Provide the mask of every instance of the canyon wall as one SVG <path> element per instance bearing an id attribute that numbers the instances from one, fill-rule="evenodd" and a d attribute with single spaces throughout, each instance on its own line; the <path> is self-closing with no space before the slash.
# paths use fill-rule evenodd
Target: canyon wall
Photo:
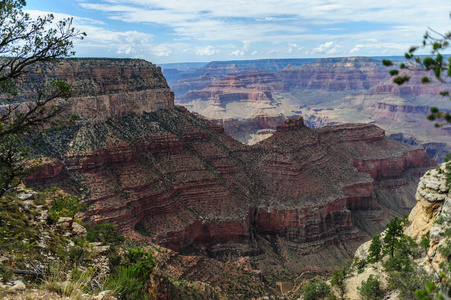
<path id="1" fill-rule="evenodd" d="M 44 65 L 39 69 L 30 70 L 27 76 L 20 77 L 17 83 L 20 89 L 20 96 L 23 101 L 34 98 L 36 90 L 52 80 L 64 80 L 72 86 L 73 95 L 65 112 L 77 114 L 80 118 L 79 122 L 103 122 L 111 118 L 127 115 L 131 113 L 139 114 L 160 109 L 172 108 L 174 104 L 174 95 L 168 86 L 160 67 L 144 60 L 136 59 L 87 59 L 66 59 L 55 65 Z"/>
<path id="2" fill-rule="evenodd" d="M 159 244 L 184 254 L 200 254 L 226 261 L 248 257 L 254 268 L 272 276 L 281 270 L 297 273 L 314 268 L 318 270 L 327 269 L 340 260 L 350 256 L 359 242 L 373 232 L 382 228 L 391 216 L 400 214 L 414 205 L 407 195 L 413 192 L 420 173 L 434 164 L 420 147 L 408 145 L 387 138 L 383 129 L 371 124 L 346 124 L 313 130 L 305 126 L 303 118 L 292 118 L 277 126 L 269 138 L 252 146 L 244 145 L 226 134 L 223 127 L 196 116 L 183 107 L 173 107 L 173 98 L 157 66 L 141 61 L 120 61 L 119 67 L 107 64 L 105 68 L 113 68 L 115 72 L 102 70 L 105 59 L 92 64 L 99 67 L 88 69 L 95 74 L 105 74 L 92 81 L 93 91 L 83 90 L 70 105 L 71 110 L 81 115 L 83 120 L 64 131 L 56 132 L 44 140 L 44 146 L 36 152 L 49 157 L 42 169 L 27 180 L 28 185 L 42 188 L 55 184 L 80 196 L 89 206 L 83 217 L 90 222 L 112 221 L 116 223 L 124 234 L 134 239 Z M 108 74 L 119 77 L 110 92 L 102 79 L 109 80 Z M 78 77 L 66 70 L 66 75 L 78 82 Z M 259 121 L 268 123 L 272 120 L 261 116 Z M 145 73 L 142 80 L 138 78 L 141 71 Z M 251 79 L 247 76 L 247 84 L 254 84 Z"/>
<path id="3" fill-rule="evenodd" d="M 451 103 L 438 93 L 447 88 L 438 82 L 430 84 L 421 84 L 421 78 L 429 73 L 413 73 L 411 79 L 401 87 L 393 83 L 388 71 L 379 60 L 366 57 L 349 57 L 347 58 L 325 58 L 314 61 L 293 61 L 287 64 L 280 62 L 274 65 L 258 61 L 241 63 L 235 62 L 213 62 L 195 71 L 206 76 L 193 75 L 169 83 L 178 91 L 175 103 L 181 103 L 191 111 L 195 112 L 219 124 L 234 121 L 234 127 L 226 126 L 226 132 L 235 138 L 247 144 L 253 144 L 269 136 L 274 127 L 261 128 L 270 130 L 257 132 L 249 124 L 257 121 L 256 116 L 262 113 L 273 119 L 282 114 L 285 118 L 303 116 L 308 126 L 312 128 L 319 128 L 323 126 L 348 123 L 369 123 L 378 125 L 390 134 L 402 134 L 408 139 L 415 139 L 431 156 L 439 162 L 443 161 L 447 152 L 443 150 L 451 147 L 449 140 L 450 125 L 445 124 L 441 129 L 434 128 L 434 123 L 426 120 L 431 108 L 437 106 L 443 111 L 451 111 Z M 236 128 L 248 126 L 250 130 L 236 130 Z M 240 126 L 239 122 L 247 125 Z"/>

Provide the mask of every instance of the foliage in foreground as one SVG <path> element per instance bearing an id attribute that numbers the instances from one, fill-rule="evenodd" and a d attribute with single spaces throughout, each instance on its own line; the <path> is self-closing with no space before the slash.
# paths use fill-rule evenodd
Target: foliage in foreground
<path id="1" fill-rule="evenodd" d="M 382 298 L 382 291 L 380 285 L 380 281 L 375 276 L 371 275 L 370 275 L 366 281 L 362 281 L 361 285 L 358 289 L 362 299 L 371 300 L 377 300 Z"/>
<path id="2" fill-rule="evenodd" d="M 75 30 L 72 25 L 72 19 L 64 19 L 52 25 L 55 17 L 51 14 L 33 19 L 29 14 L 24 12 L 23 8 L 26 4 L 25 0 L 12 0 L 8 1 L 0 1 L 0 52 L 2 56 L 0 60 L 0 104 L 6 104 L 0 114 L 0 196 L 16 187 L 28 176 L 34 172 L 40 161 L 30 163 L 31 158 L 29 145 L 30 139 L 35 146 L 50 127 L 61 128 L 64 124 L 75 120 L 75 116 L 71 115 L 63 116 L 64 103 L 71 95 L 71 88 L 69 84 L 60 80 L 51 81 L 40 87 L 35 87 L 37 91 L 35 95 L 27 96 L 26 102 L 21 98 L 16 82 L 21 76 L 42 64 L 56 63 L 57 59 L 74 55 L 73 49 L 73 39 L 82 38 L 86 35 Z"/>
<path id="3" fill-rule="evenodd" d="M 310 284 L 303 288 L 302 292 L 303 298 L 305 300 L 316 300 L 324 298 L 330 295 L 330 288 L 325 281 L 319 281 L 314 283 Z"/>
<path id="4" fill-rule="evenodd" d="M 152 254 L 139 249 L 130 249 L 126 256 L 126 262 L 118 269 L 116 273 L 112 275 L 106 284 L 105 288 L 112 290 L 122 299 L 132 300 L 133 299 L 149 299 L 149 294 L 145 290 L 150 288 L 152 281 L 150 277 L 151 274 L 155 265 Z"/>
<path id="5" fill-rule="evenodd" d="M 425 75 L 421 78 L 421 83 L 426 84 L 433 82 L 432 76 L 438 81 L 445 84 L 450 84 L 449 77 L 451 77 L 451 57 L 446 58 L 441 54 L 450 47 L 451 35 L 451 31 L 446 33 L 442 34 L 433 30 L 424 33 L 422 45 L 412 46 L 404 55 L 407 61 L 396 66 L 391 60 L 384 59 L 382 62 L 386 67 L 396 67 L 389 72 L 392 77 L 394 75 L 393 82 L 399 85 L 401 85 L 409 81 L 412 76 L 408 73 L 399 71 L 421 72 Z M 441 111 L 436 107 L 432 107 L 431 112 L 427 117 L 430 121 L 439 120 L 443 120 L 448 123 L 451 123 L 451 114 L 446 111 Z M 415 54 L 418 52 L 418 50 L 428 49 L 432 55 L 423 58 Z M 450 91 L 446 88 L 440 92 L 440 96 L 451 98 Z M 436 127 L 441 126 L 437 122 Z"/>

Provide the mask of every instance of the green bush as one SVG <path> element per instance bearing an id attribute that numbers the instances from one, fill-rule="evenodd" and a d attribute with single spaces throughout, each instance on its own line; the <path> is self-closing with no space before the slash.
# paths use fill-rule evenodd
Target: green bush
<path id="1" fill-rule="evenodd" d="M 135 300 L 144 299 L 148 299 L 149 295 L 144 291 L 149 284 L 150 275 L 155 267 L 155 263 L 151 254 L 140 249 L 132 249 L 127 253 L 126 258 L 127 261 L 122 266 L 118 268 L 117 272 L 111 276 L 104 288 L 112 290 L 122 299 L 131 299 Z"/>
<path id="2" fill-rule="evenodd" d="M 370 300 L 374 300 L 381 299 L 382 295 L 382 289 L 381 289 L 379 280 L 374 276 L 370 275 L 367 281 L 362 281 L 360 287 L 358 287 L 359 292 L 362 298 L 365 299 Z"/>
<path id="3" fill-rule="evenodd" d="M 303 298 L 305 300 L 315 300 L 324 298 L 330 295 L 330 287 L 324 281 L 320 281 L 309 285 L 305 287 L 304 288 L 302 292 Z"/>
<path id="4" fill-rule="evenodd" d="M 339 290 L 341 299 L 345 298 L 344 297 L 345 291 L 345 286 L 344 281 L 346 277 L 349 272 L 349 266 L 345 265 L 342 265 L 339 271 L 334 271 L 332 274 L 331 285 L 332 285 L 336 286 Z"/>
<path id="5" fill-rule="evenodd" d="M 365 259 L 356 259 L 354 263 L 355 266 L 359 272 L 360 274 L 363 271 L 367 263 L 367 260 Z"/>
<path id="6" fill-rule="evenodd" d="M 428 237 L 427 236 L 423 236 L 420 242 L 420 247 L 421 247 L 427 250 L 428 248 L 429 250 L 430 245 L 430 241 Z"/>
<path id="7" fill-rule="evenodd" d="M 149 298 L 147 294 L 143 292 L 145 282 L 144 282 L 139 278 L 135 276 L 135 270 L 130 267 L 120 267 L 118 272 L 112 275 L 104 288 L 114 291 L 115 294 L 119 295 L 120 299 L 134 300 L 143 299 L 147 299 Z"/>
<path id="8" fill-rule="evenodd" d="M 77 196 L 70 194 L 66 194 L 62 192 L 59 188 L 55 187 L 50 187 L 44 191 L 46 199 L 51 198 L 48 218 L 52 222 L 57 222 L 60 217 L 69 217 L 73 218 L 77 213 L 81 211 L 86 207 L 86 203 L 81 202 L 81 201 Z"/>
<path id="9" fill-rule="evenodd" d="M 102 242 L 103 244 L 116 245 L 120 244 L 125 241 L 125 237 L 120 234 L 116 224 L 109 222 L 104 222 L 99 224 L 85 225 L 87 229 L 87 235 L 86 239 L 90 242 Z"/>

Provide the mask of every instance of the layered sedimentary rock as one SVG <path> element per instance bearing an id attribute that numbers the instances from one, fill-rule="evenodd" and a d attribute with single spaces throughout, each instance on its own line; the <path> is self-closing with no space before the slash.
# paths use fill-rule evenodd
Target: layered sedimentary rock
<path id="1" fill-rule="evenodd" d="M 243 120 L 233 119 L 209 119 L 213 122 L 223 127 L 226 133 L 242 143 L 251 145 L 269 137 L 274 133 L 278 125 L 282 124 L 286 118 L 281 114 L 272 116 L 262 112 Z"/>
<path id="2" fill-rule="evenodd" d="M 46 165 L 42 172 L 43 182 L 39 173 L 29 180 L 28 184 L 57 184 L 75 192 L 88 202 L 89 208 L 85 216 L 92 221 L 114 221 L 126 235 L 136 230 L 149 236 L 157 243 L 183 253 L 204 253 L 218 258 L 248 256 L 259 257 L 268 251 L 262 244 L 267 238 L 269 245 L 285 253 L 291 268 L 301 268 L 311 256 L 311 262 L 326 268 L 334 259 L 332 255 L 326 260 L 320 260 L 319 253 L 347 246 L 338 257 L 345 257 L 366 234 L 359 229 L 363 217 L 369 230 L 379 230 L 388 215 L 400 212 L 395 203 L 386 206 L 385 192 L 409 186 L 408 182 L 415 181 L 415 173 L 432 164 L 423 150 L 394 141 L 385 137 L 383 130 L 373 125 L 345 125 L 312 130 L 304 125 L 302 118 L 288 120 L 268 139 L 251 147 L 243 145 L 225 134 L 222 127 L 194 116 L 185 109 L 177 108 L 110 119 L 105 122 L 75 126 L 65 133 L 52 137 L 60 142 L 48 146 L 41 152 L 61 158 Z M 384 181 L 395 182 L 391 186 Z"/>
<path id="3" fill-rule="evenodd" d="M 345 90 L 367 90 L 378 84 L 384 79 L 389 77 L 385 68 L 378 62 L 370 58 L 360 57 L 351 57 L 349 58 L 333 58 L 319 59 L 313 63 L 310 63 L 299 66 L 289 66 L 278 72 L 278 76 L 285 82 L 291 86 L 295 86 L 299 88 L 313 89 L 332 90 L 336 91 Z"/>
<path id="4" fill-rule="evenodd" d="M 312 128 L 347 123 L 372 123 L 381 127 L 389 134 L 402 134 L 409 138 L 414 138 L 439 162 L 443 161 L 447 152 L 439 149 L 448 149 L 451 145 L 449 141 L 449 128 L 435 129 L 433 122 L 425 121 L 431 107 L 436 106 L 445 111 L 451 110 L 451 104 L 448 99 L 439 96 L 439 92 L 446 88 L 437 83 L 425 85 L 421 83 L 421 77 L 428 74 L 414 73 L 409 82 L 401 86 L 394 84 L 386 68 L 378 60 L 365 57 L 353 57 L 349 58 L 327 58 L 284 65 L 279 63 L 273 68 L 258 66 L 259 61 L 247 62 L 242 64 L 222 62 L 207 64 L 201 71 L 212 70 L 213 74 L 224 77 L 230 75 L 224 82 L 209 82 L 210 86 L 196 86 L 198 82 L 209 83 L 196 76 L 183 79 L 183 88 L 187 91 L 191 80 L 194 88 L 183 95 L 178 95 L 176 99 L 191 111 L 196 112 L 218 123 L 226 123 L 226 120 L 235 119 L 239 122 L 248 123 L 258 114 L 262 112 L 272 117 L 282 114 L 286 117 L 303 116 L 307 125 Z M 267 81 L 269 75 L 253 77 L 258 81 L 259 94 L 250 89 L 243 91 L 244 86 L 235 86 L 236 91 L 227 91 L 233 87 L 232 82 L 237 84 L 244 73 L 248 73 L 253 68 L 257 68 L 261 71 L 265 70 L 267 74 L 273 74 L 277 80 Z M 234 131 L 226 127 L 226 132 L 242 142 L 251 144 L 262 139 L 258 137 L 269 137 L 269 130 L 260 135 L 253 131 Z M 276 81 L 282 89 L 274 88 Z M 173 81 L 174 87 L 178 88 L 178 83 Z"/>
<path id="5" fill-rule="evenodd" d="M 155 242 L 184 254 L 202 254 L 222 260 L 247 259 L 252 270 L 274 279 L 279 273 L 296 274 L 304 270 L 325 270 L 341 259 L 351 255 L 360 241 L 376 230 L 380 230 L 390 216 L 404 212 L 413 206 L 408 196 L 414 192 L 418 173 L 434 164 L 420 148 L 400 143 L 386 137 L 383 130 L 371 124 L 330 126 L 315 130 L 305 127 L 303 118 L 289 119 L 277 126 L 272 137 L 252 146 L 246 146 L 227 135 L 222 127 L 192 114 L 182 107 L 172 108 L 172 94 L 163 83 L 145 91 L 151 94 L 160 91 L 168 97 L 168 105 L 162 109 L 142 104 L 134 95 L 131 76 L 125 101 L 132 101 L 132 106 L 117 111 L 116 104 L 108 108 L 101 92 L 96 93 L 87 91 L 73 102 L 83 101 L 84 105 L 72 105 L 85 118 L 81 121 L 63 132 L 56 132 L 46 140 L 39 153 L 49 157 L 41 171 L 29 178 L 27 184 L 40 187 L 58 185 L 78 195 L 89 204 L 84 218 L 94 222 L 111 221 L 117 223 L 123 233 L 135 239 Z M 101 104 L 95 116 L 85 109 L 93 101 Z M 269 124 L 272 120 L 261 114 L 260 122 Z M 116 90 L 110 95 L 105 89 L 106 97 L 117 95 Z M 159 69 L 148 66 L 157 73 Z"/>
<path id="6" fill-rule="evenodd" d="M 253 72 L 246 72 L 235 75 L 229 75 L 219 82 L 210 85 L 202 90 L 189 92 L 179 98 L 180 102 L 183 103 L 198 99 L 205 101 L 212 100 L 216 100 L 215 102 L 249 100 L 247 101 L 272 100 L 270 92 L 275 90 L 282 91 L 287 88 L 273 73 Z"/>
<path id="7" fill-rule="evenodd" d="M 67 81 L 72 86 L 73 96 L 68 104 L 66 112 L 78 114 L 80 121 L 101 122 L 114 117 L 124 116 L 133 113 L 139 114 L 160 109 L 170 108 L 174 106 L 174 96 L 167 84 L 160 67 L 146 61 L 137 59 L 132 60 L 126 59 L 67 59 L 56 65 L 46 65 L 37 70 L 33 70 L 25 76 L 18 79 L 21 97 L 25 100 L 35 97 L 36 88 L 41 88 L 45 83 L 55 79 Z"/>

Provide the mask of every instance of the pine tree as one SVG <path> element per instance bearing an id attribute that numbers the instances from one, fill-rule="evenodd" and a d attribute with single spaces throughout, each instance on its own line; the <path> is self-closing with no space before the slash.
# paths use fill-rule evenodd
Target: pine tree
<path id="1" fill-rule="evenodd" d="M 380 233 L 376 233 L 372 236 L 372 240 L 369 249 L 368 261 L 371 263 L 373 263 L 378 261 L 381 259 L 382 245 L 380 239 Z"/>
<path id="2" fill-rule="evenodd" d="M 387 229 L 386 234 L 383 240 L 384 240 L 385 245 L 384 246 L 384 252 L 390 254 L 390 258 L 394 256 L 394 250 L 400 238 L 404 235 L 403 232 L 403 223 L 402 219 L 396 217 L 392 219 L 391 219 L 389 223 L 387 225 Z"/>

